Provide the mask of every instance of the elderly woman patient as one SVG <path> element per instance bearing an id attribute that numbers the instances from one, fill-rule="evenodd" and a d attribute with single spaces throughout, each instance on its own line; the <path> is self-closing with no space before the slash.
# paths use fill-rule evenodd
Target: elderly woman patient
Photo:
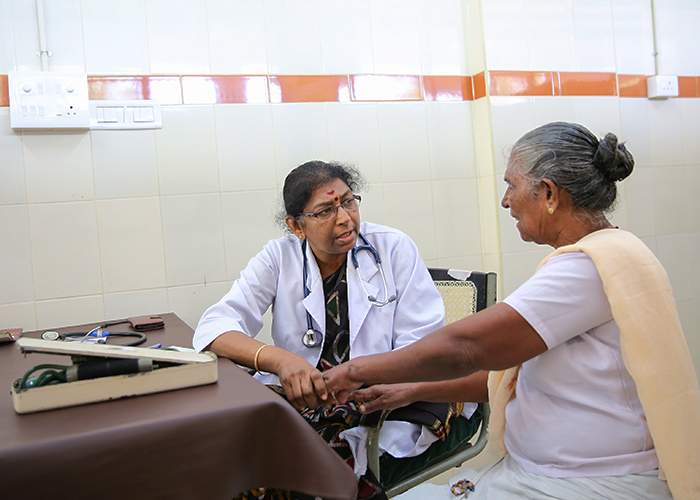
<path id="1" fill-rule="evenodd" d="M 357 171 L 339 164 L 314 161 L 298 166 L 286 178 L 283 190 L 285 210 L 284 219 L 290 234 L 269 242 L 249 263 L 226 295 L 203 314 L 195 333 L 193 343 L 197 350 L 208 348 L 256 371 L 255 377 L 287 399 L 361 478 L 359 488 L 359 498 L 385 498 L 382 486 L 388 486 L 382 473 L 382 485 L 366 468 L 365 442 L 371 418 L 360 413 L 354 404 L 337 404 L 329 396 L 322 374 L 324 370 L 357 356 L 392 351 L 418 340 L 443 324 L 444 310 L 441 299 L 412 239 L 397 229 L 360 221 L 360 178 Z M 459 427 L 461 435 L 473 433 L 478 424 L 475 405 L 458 404 L 430 405 L 427 421 L 424 412 L 405 413 L 399 421 L 387 422 L 378 444 L 384 452 L 382 464 L 389 477 L 400 478 L 397 459 L 402 458 L 401 464 L 431 448 L 448 443 L 447 431 Z M 272 337 L 275 345 L 266 345 L 254 339 L 261 329 L 263 314 L 273 305 Z M 276 498 L 301 497 L 296 493 L 267 490 L 242 494 L 243 498 Z"/>
<path id="2" fill-rule="evenodd" d="M 489 401 L 492 410 L 490 444 L 506 458 L 473 479 L 476 485 L 469 499 L 509 500 L 519 498 L 604 499 L 700 499 L 700 390 L 665 271 L 647 247 L 634 235 L 612 226 L 604 214 L 615 203 L 617 183 L 633 173 L 633 157 L 612 133 L 599 140 L 581 125 L 558 122 L 539 127 L 520 138 L 512 149 L 504 179 L 508 186 L 501 203 L 516 221 L 522 239 L 555 248 L 531 277 L 501 303 L 448 326 L 397 352 L 356 358 L 325 373 L 327 387 L 339 400 L 355 399 L 364 411 L 402 406 L 415 399 Z M 361 389 L 364 384 L 388 384 Z"/>

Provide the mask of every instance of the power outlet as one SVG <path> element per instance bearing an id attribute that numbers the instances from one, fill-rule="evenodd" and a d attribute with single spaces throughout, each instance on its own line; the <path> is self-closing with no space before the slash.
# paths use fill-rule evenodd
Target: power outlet
<path id="1" fill-rule="evenodd" d="M 678 84 L 678 76 L 658 75 L 647 77 L 647 94 L 649 99 L 665 99 L 671 97 L 676 97 L 679 95 Z"/>

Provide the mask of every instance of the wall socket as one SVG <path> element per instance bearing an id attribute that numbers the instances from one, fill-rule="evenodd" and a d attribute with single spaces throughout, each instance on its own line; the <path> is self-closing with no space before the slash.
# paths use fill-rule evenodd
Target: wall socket
<path id="1" fill-rule="evenodd" d="M 678 80 L 678 76 L 656 75 L 647 78 L 647 94 L 649 99 L 665 99 L 671 97 L 678 97 L 679 93 Z"/>

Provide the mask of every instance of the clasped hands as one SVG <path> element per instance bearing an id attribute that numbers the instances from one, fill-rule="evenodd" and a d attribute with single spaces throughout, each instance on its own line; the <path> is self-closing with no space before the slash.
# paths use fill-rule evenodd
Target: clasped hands
<path id="1" fill-rule="evenodd" d="M 277 374 L 288 400 L 296 409 L 315 408 L 326 405 L 343 404 L 349 401 L 355 401 L 361 413 L 369 413 L 379 410 L 390 410 L 408 405 L 415 400 L 413 393 L 414 384 L 399 384 L 377 385 L 361 388 L 365 384 L 354 379 L 352 375 L 353 370 L 352 361 L 334 367 L 322 373 L 303 359 L 298 357 L 296 360 L 287 360 Z"/>

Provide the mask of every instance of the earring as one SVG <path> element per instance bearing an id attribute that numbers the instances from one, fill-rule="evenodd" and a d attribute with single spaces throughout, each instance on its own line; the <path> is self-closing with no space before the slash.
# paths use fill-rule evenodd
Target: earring
<path id="1" fill-rule="evenodd" d="M 550 208 L 549 206 L 547 210 L 549 214 L 549 215 L 553 215 L 554 211 L 554 208 L 550 206 Z"/>

